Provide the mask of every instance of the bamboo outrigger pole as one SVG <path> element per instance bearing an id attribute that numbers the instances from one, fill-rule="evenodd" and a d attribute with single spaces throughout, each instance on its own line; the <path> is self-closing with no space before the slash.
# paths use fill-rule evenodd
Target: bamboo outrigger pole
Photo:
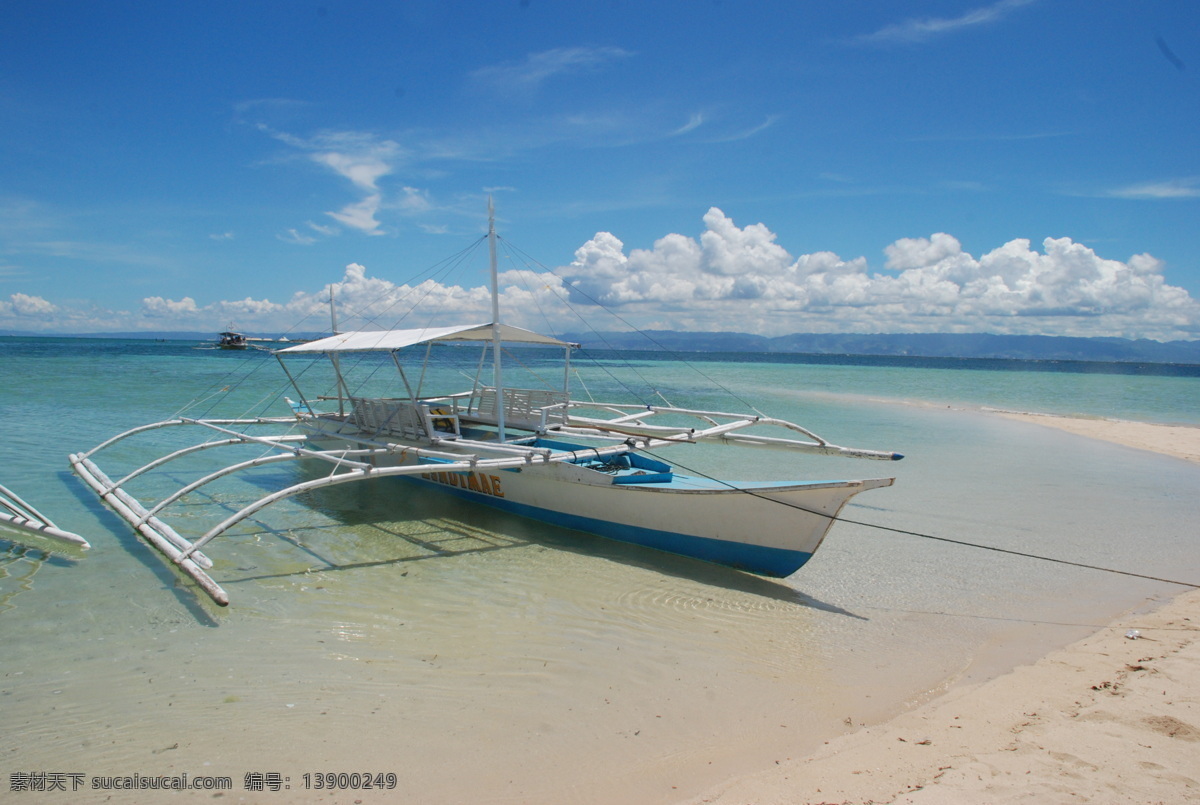
<path id="1" fill-rule="evenodd" d="M 51 520 L 7 488 L 0 484 L 0 524 L 72 544 L 86 550 L 91 546 L 83 537 L 60 528 Z"/>

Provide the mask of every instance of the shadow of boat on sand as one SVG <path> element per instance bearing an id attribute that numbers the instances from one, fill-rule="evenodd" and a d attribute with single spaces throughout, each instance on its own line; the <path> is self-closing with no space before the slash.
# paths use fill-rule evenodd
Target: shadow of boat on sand
<path id="1" fill-rule="evenodd" d="M 383 548 L 388 557 L 342 560 L 332 558 L 318 539 L 299 540 L 284 532 L 271 530 L 274 535 L 302 548 L 319 563 L 304 571 L 253 574 L 224 579 L 229 584 L 291 577 L 313 572 L 332 573 L 412 563 L 535 546 L 606 560 L 706 586 L 859 619 L 867 618 L 815 598 L 790 585 L 786 579 L 772 579 L 696 559 L 554 526 L 483 506 L 467 503 L 437 489 L 421 488 L 400 479 L 381 479 L 320 489 L 297 497 L 297 501 L 334 522 L 314 529 L 323 532 L 350 530 L 375 544 L 369 554 L 381 553 L 379 541 L 391 539 L 404 548 L 402 556 Z"/>

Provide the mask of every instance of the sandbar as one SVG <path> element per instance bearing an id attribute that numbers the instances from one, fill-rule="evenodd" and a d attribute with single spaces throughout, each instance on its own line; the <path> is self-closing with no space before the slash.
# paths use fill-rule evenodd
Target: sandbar
<path id="1" fill-rule="evenodd" d="M 1151 451 L 1195 462 L 1200 462 L 1200 427 L 1185 425 L 1169 425 L 1116 419 L 1084 418 L 1057 415 L 1003 411 L 993 411 L 1004 417 L 1065 431 L 1090 438 L 1098 439 L 1138 449 Z"/>

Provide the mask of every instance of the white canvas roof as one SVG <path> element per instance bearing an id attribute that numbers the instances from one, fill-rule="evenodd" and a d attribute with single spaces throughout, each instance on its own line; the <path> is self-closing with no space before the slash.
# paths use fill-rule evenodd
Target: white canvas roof
<path id="1" fill-rule="evenodd" d="M 432 342 L 471 341 L 492 341 L 493 324 L 459 325 L 461 326 L 396 330 L 348 332 L 278 350 L 281 354 L 371 351 L 390 351 L 413 345 Z M 502 342 L 567 347 L 576 345 L 520 328 L 500 324 L 500 338 Z"/>

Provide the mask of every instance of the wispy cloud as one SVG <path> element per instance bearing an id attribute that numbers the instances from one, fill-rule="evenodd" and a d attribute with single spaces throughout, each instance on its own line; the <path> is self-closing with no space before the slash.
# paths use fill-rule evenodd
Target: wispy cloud
<path id="1" fill-rule="evenodd" d="M 331 170 L 350 181 L 357 187 L 368 192 L 376 192 L 378 180 L 394 171 L 408 156 L 406 151 L 397 143 L 369 132 L 351 131 L 328 131 L 319 133 L 311 137 L 302 137 L 260 126 L 265 131 L 276 139 L 306 153 L 310 160 Z"/>
<path id="2" fill-rule="evenodd" d="M 157 267 L 170 266 L 170 260 L 156 254 L 144 252 L 125 244 L 115 243 L 61 240 L 47 240 L 13 243 L 14 249 L 20 252 L 81 261 Z"/>
<path id="3" fill-rule="evenodd" d="M 324 213 L 346 227 L 359 230 L 367 234 L 381 234 L 381 224 L 375 217 L 383 198 L 379 186 L 380 179 L 392 173 L 411 158 L 409 152 L 393 140 L 368 132 L 346 131 L 325 131 L 310 137 L 302 137 L 272 129 L 260 124 L 258 128 L 278 140 L 304 153 L 311 162 L 324 167 L 344 178 L 365 195 L 359 200 L 345 205 L 342 209 Z M 279 236 L 281 240 L 304 245 L 313 242 L 313 236 L 291 229 L 284 235 Z M 309 227 L 318 234 L 327 235 L 333 232 L 310 223 Z"/>
<path id="4" fill-rule="evenodd" d="M 288 98 L 261 98 L 244 100 L 233 105 L 238 117 L 258 115 L 265 111 L 273 114 L 286 113 L 309 109 L 313 106 L 312 102 Z"/>
<path id="5" fill-rule="evenodd" d="M 618 47 L 575 47 L 571 48 L 558 48 L 527 55 L 523 61 L 488 66 L 475 70 L 469 77 L 478 84 L 502 92 L 520 94 L 533 93 L 548 80 L 556 76 L 593 70 L 607 63 L 632 56 L 631 52 Z"/>
<path id="6" fill-rule="evenodd" d="M 58 229 L 62 224 L 61 216 L 54 210 L 41 202 L 18 196 L 0 196 L 0 237 L 25 237 Z"/>
<path id="7" fill-rule="evenodd" d="M 1144 183 L 1107 191 L 1104 195 L 1111 197 L 1131 199 L 1175 199 L 1200 197 L 1200 176 L 1165 181 Z"/>
<path id="8" fill-rule="evenodd" d="M 306 226 L 321 235 L 329 237 L 340 234 L 340 230 L 336 227 L 323 225 L 310 221 L 306 221 Z"/>
<path id="9" fill-rule="evenodd" d="M 276 235 L 279 240 L 296 245 L 311 245 L 319 240 L 312 233 L 325 237 L 332 237 L 340 234 L 342 230 L 336 226 L 323 225 L 308 220 L 305 225 L 309 231 L 303 232 L 296 228 L 289 228 L 284 235 Z"/>
<path id="10" fill-rule="evenodd" d="M 725 143 L 739 141 L 748 139 L 758 134 L 774 125 L 779 119 L 779 115 L 770 115 L 762 123 L 754 127 L 725 136 L 716 138 L 708 141 L 711 143 Z"/>
<path id="11" fill-rule="evenodd" d="M 1007 132 L 994 131 L 988 132 L 960 133 L 941 133 L 908 138 L 908 142 L 1013 142 L 1030 141 L 1059 138 L 1074 136 L 1075 132 L 1058 130 L 1059 131 Z"/>
<path id="12" fill-rule="evenodd" d="M 377 193 L 369 196 L 356 203 L 346 205 L 342 210 L 335 212 L 327 212 L 326 214 L 345 226 L 372 235 L 383 234 L 380 230 L 381 223 L 374 218 L 380 207 L 382 196 Z"/>
<path id="13" fill-rule="evenodd" d="M 305 234 L 294 228 L 290 228 L 285 233 L 275 236 L 280 240 L 287 243 L 304 246 L 311 245 L 316 242 L 316 238 L 310 235 Z"/>
<path id="14" fill-rule="evenodd" d="M 671 133 L 671 136 L 678 136 L 692 131 L 700 127 L 704 122 L 704 116 L 700 113 L 693 113 L 686 124 Z"/>
<path id="15" fill-rule="evenodd" d="M 887 26 L 875 32 L 858 37 L 856 41 L 869 44 L 904 43 L 920 43 L 942 36 L 950 35 L 962 30 L 997 22 L 1016 9 L 1033 3 L 1038 0 L 1000 0 L 992 4 L 971 10 L 957 17 L 909 19 L 899 23 Z"/>

